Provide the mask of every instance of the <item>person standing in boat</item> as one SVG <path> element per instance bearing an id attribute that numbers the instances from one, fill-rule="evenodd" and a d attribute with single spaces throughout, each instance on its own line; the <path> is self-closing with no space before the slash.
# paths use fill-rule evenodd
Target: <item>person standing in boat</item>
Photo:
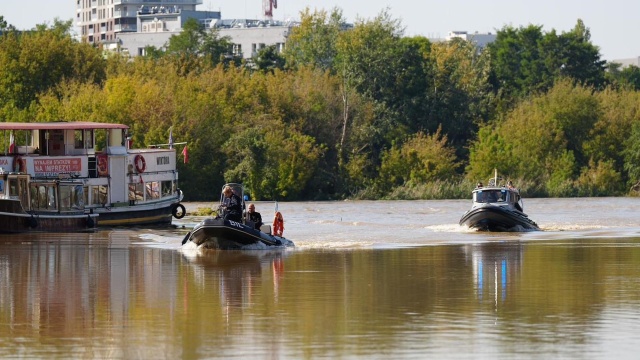
<path id="1" fill-rule="evenodd" d="M 250 221 L 253 222 L 254 226 L 255 229 L 260 230 L 261 226 L 263 225 L 262 218 L 260 213 L 255 211 L 255 206 L 252 202 L 248 207 L 248 216 Z"/>
<path id="2" fill-rule="evenodd" d="M 238 222 L 242 222 L 242 201 L 240 198 L 233 190 L 230 186 L 226 186 L 223 191 L 224 197 L 224 219 Z"/>
<path id="3" fill-rule="evenodd" d="M 284 223 L 282 214 L 278 211 L 276 211 L 275 214 L 273 224 L 273 235 L 279 236 L 282 237 L 283 235 L 284 227 Z"/>

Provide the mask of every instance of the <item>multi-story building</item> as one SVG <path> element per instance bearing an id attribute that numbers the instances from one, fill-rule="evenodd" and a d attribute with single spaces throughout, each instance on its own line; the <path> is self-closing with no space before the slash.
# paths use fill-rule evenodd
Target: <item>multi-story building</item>
<path id="1" fill-rule="evenodd" d="M 198 18 L 206 28 L 217 28 L 219 37 L 229 37 L 233 47 L 233 54 L 248 59 L 256 56 L 258 51 L 266 46 L 276 45 L 278 53 L 282 51 L 291 27 L 298 23 L 267 20 L 258 20 L 236 19 L 221 20 L 209 17 Z M 132 56 L 145 55 L 144 51 L 147 46 L 153 46 L 159 49 L 165 48 L 171 36 L 179 34 L 182 30 L 181 26 L 175 26 L 159 17 L 147 17 L 139 15 L 141 31 L 134 33 L 122 33 L 117 36 L 119 50 Z M 185 14 L 184 22 L 189 17 L 196 17 L 195 14 Z"/>
<path id="2" fill-rule="evenodd" d="M 164 13 L 173 14 L 185 11 L 190 12 L 196 12 L 196 6 L 202 4 L 204 0 L 76 0 L 76 24 L 79 29 L 79 34 L 84 41 L 91 43 L 112 43 L 116 41 L 116 35 L 118 34 L 138 31 L 138 13 Z"/>
<path id="3" fill-rule="evenodd" d="M 630 66 L 632 65 L 638 67 L 640 67 L 640 57 L 634 57 L 636 58 L 616 59 L 609 61 L 612 63 L 616 63 L 621 65 L 621 68 L 625 68 Z"/>
<path id="4" fill-rule="evenodd" d="M 496 34 L 488 33 L 485 34 L 476 32 L 471 34 L 466 31 L 451 31 L 448 35 L 445 40 L 449 41 L 455 38 L 459 38 L 473 43 L 479 48 L 484 48 L 490 43 L 494 42 L 497 36 Z"/>

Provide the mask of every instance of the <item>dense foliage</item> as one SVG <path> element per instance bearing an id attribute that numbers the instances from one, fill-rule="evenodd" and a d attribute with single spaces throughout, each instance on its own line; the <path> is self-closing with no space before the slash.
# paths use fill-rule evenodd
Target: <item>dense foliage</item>
<path id="1" fill-rule="evenodd" d="M 483 50 L 463 40 L 433 43 L 421 36 L 405 37 L 401 23 L 383 10 L 376 18 L 348 24 L 339 9 L 301 13 L 301 24 L 292 29 L 282 55 L 273 47 L 265 47 L 249 62 L 232 55 L 230 40 L 191 21 L 161 49 L 147 47 L 145 56 L 128 59 L 74 40 L 70 35 L 71 22 L 54 21 L 53 25 L 40 25 L 31 31 L 19 32 L 0 16 L 0 116 L 5 121 L 89 120 L 129 124 L 136 146 L 165 143 L 171 127 L 176 140 L 188 142 L 189 164 L 179 164 L 181 184 L 188 200 L 212 200 L 224 182 L 244 182 L 254 199 L 299 200 L 303 199 L 370 198 L 438 198 L 467 196 L 469 185 L 492 176 L 494 167 L 532 196 L 594 196 L 626 194 L 640 182 L 640 98 L 640 70 L 633 66 L 625 68 L 601 60 L 598 47 L 591 43 L 589 30 L 580 19 L 568 33 L 544 32 L 541 26 L 505 27 L 497 32 L 497 40 Z"/>

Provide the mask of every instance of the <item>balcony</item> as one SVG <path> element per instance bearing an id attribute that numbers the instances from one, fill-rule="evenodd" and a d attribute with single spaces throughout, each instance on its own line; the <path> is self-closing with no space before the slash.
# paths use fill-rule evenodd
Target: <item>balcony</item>
<path id="1" fill-rule="evenodd" d="M 120 18 L 124 17 L 135 18 L 137 15 L 137 8 L 131 8 L 126 11 L 120 10 L 114 10 L 114 18 Z"/>
<path id="2" fill-rule="evenodd" d="M 114 27 L 113 26 L 115 32 L 136 32 L 136 25 L 124 24 L 115 24 Z"/>

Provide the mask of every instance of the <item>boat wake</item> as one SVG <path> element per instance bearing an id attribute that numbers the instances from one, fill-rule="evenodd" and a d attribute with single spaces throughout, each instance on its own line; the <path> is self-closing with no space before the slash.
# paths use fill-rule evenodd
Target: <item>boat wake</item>
<path id="1" fill-rule="evenodd" d="M 578 231 L 585 230 L 606 229 L 610 227 L 608 226 L 596 224 L 545 224 L 545 226 L 540 229 L 547 231 Z"/>
<path id="2" fill-rule="evenodd" d="M 424 229 L 430 230 L 434 232 L 455 233 L 473 233 L 477 231 L 466 226 L 462 226 L 458 224 L 442 224 L 440 225 L 435 225 L 425 226 Z"/>

